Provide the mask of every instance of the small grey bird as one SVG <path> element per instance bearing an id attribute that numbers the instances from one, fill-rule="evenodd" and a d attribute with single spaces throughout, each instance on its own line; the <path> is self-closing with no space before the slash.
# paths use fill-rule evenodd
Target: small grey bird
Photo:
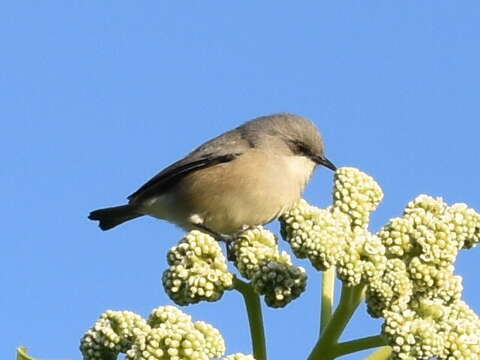
<path id="1" fill-rule="evenodd" d="M 148 215 L 169 221 L 188 231 L 196 228 L 205 230 L 215 235 L 231 235 L 246 228 L 268 223 L 278 217 L 299 199 L 316 166 L 322 165 L 335 171 L 337 167 L 325 157 L 323 140 L 318 130 L 311 121 L 303 117 L 287 113 L 281 113 L 254 119 L 203 144 L 182 159 L 174 163 L 159 173 L 128 197 L 129 202 L 125 205 L 96 210 L 90 213 L 89 219 L 99 221 L 99 225 L 102 230 L 108 230 L 122 223 L 144 215 Z"/>

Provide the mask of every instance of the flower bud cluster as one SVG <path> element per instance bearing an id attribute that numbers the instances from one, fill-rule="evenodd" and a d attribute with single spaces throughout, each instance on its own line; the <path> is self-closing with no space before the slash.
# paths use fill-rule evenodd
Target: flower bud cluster
<path id="1" fill-rule="evenodd" d="M 126 360 L 210 360 L 222 356 L 226 350 L 223 338 L 218 330 L 206 323 L 201 321 L 193 322 L 190 316 L 172 306 L 165 306 L 154 309 L 147 322 L 138 315 L 125 311 L 108 311 L 102 315 L 93 328 L 88 331 L 82 339 L 80 348 L 85 359 L 94 360 L 116 359 L 120 353 L 126 353 Z"/>
<path id="2" fill-rule="evenodd" d="M 281 217 L 282 237 L 290 244 L 295 255 L 301 258 L 308 258 L 315 268 L 322 271 L 335 266 L 339 277 L 347 286 L 354 286 L 381 276 L 386 266 L 385 248 L 379 239 L 367 231 L 370 213 L 378 206 L 383 194 L 378 184 L 369 176 L 354 168 L 345 167 L 337 170 L 335 181 L 334 198 L 334 205 L 326 209 L 320 209 L 310 205 L 306 201 L 301 200 Z"/>
<path id="3" fill-rule="evenodd" d="M 349 232 L 350 236 L 349 240 L 345 244 L 344 256 L 339 259 L 337 265 L 337 276 L 348 286 L 355 286 L 373 281 L 382 276 L 386 266 L 387 260 L 385 256 L 385 249 L 378 237 L 359 227 L 357 227 Z"/>
<path id="4" fill-rule="evenodd" d="M 425 299 L 415 299 L 412 303 L 410 308 L 402 311 L 396 310 L 386 310 L 383 315 L 385 320 L 383 327 L 383 333 L 393 350 L 394 358 L 405 360 L 429 359 L 434 358 L 440 360 L 456 360 L 477 359 L 480 353 L 480 321 L 477 315 L 471 310 L 467 304 L 460 300 L 455 301 L 446 306 L 442 301 Z"/>
<path id="5" fill-rule="evenodd" d="M 460 300 L 454 302 L 446 309 L 448 312 L 442 325 L 445 330 L 445 345 L 441 355 L 437 358 L 444 360 L 477 359 L 480 353 L 480 321 L 478 315 L 464 302 Z"/>
<path id="6" fill-rule="evenodd" d="M 386 268 L 382 276 L 376 278 L 369 283 L 366 290 L 367 306 L 367 310 L 372 317 L 382 317 L 385 309 L 394 309 L 398 311 L 407 309 L 413 294 L 413 284 L 408 275 L 405 263 L 399 259 L 389 259 L 386 263 Z"/>
<path id="7" fill-rule="evenodd" d="M 282 307 L 298 297 L 305 290 L 307 277 L 305 270 L 292 264 L 290 257 L 287 253 L 278 249 L 276 238 L 271 232 L 261 227 L 258 227 L 253 229 L 249 229 L 241 233 L 235 241 L 232 249 L 235 257 L 235 264 L 241 275 L 250 280 L 253 287 L 256 292 L 261 295 L 265 295 L 265 301 L 268 306 L 273 307 Z"/>
<path id="8" fill-rule="evenodd" d="M 460 312 L 456 317 L 452 315 L 458 307 L 464 309 L 466 305 L 460 300 L 463 290 L 461 277 L 454 274 L 454 263 L 460 249 L 474 247 L 479 241 L 478 232 L 480 220 L 479 214 L 464 204 L 456 204 L 449 206 L 440 198 L 435 198 L 425 195 L 420 195 L 408 204 L 402 217 L 394 218 L 378 232 L 377 236 L 385 247 L 388 264 L 383 276 L 367 286 L 367 302 L 369 311 L 372 316 L 385 318 L 383 333 L 392 346 L 394 357 L 400 359 L 426 359 L 435 358 L 447 360 L 476 358 L 472 354 L 479 354 L 480 323 L 478 318 L 473 312 L 469 313 L 468 329 L 458 328 L 459 324 L 465 323 L 464 312 Z"/>
<path id="9" fill-rule="evenodd" d="M 454 263 L 460 249 L 473 247 L 478 241 L 478 230 L 480 226 L 480 215 L 463 204 L 455 204 L 449 207 L 441 198 L 435 198 L 425 195 L 420 195 L 408 204 L 402 217 L 393 219 L 378 232 L 378 236 L 386 248 L 386 254 L 389 259 L 399 259 L 405 262 L 408 275 L 413 284 L 413 295 L 418 298 L 440 299 L 446 304 L 459 299 L 463 290 L 461 282 L 461 277 L 454 274 Z"/>
<path id="10" fill-rule="evenodd" d="M 480 353 L 480 319 L 461 299 L 462 291 L 462 278 L 454 273 L 454 263 L 460 250 L 472 248 L 480 242 L 480 214 L 464 204 L 447 205 L 442 199 L 421 195 L 408 204 L 402 216 L 392 219 L 375 235 L 367 230 L 370 214 L 378 205 L 382 197 L 381 189 L 371 177 L 351 168 L 341 168 L 336 173 L 333 206 L 326 209 L 319 209 L 309 205 L 302 200 L 282 217 L 282 235 L 289 243 L 297 256 L 309 259 L 313 266 L 321 271 L 336 266 L 337 275 L 346 286 L 364 284 L 368 309 L 372 317 L 384 317 L 383 334 L 393 349 L 393 359 L 411 360 L 437 358 L 441 360 L 476 359 Z"/>
<path id="11" fill-rule="evenodd" d="M 361 171 L 355 168 L 349 167 L 342 167 L 336 171 L 334 183 L 333 202 L 333 207 L 347 215 L 350 219 L 352 227 L 359 227 L 363 229 L 367 229 L 370 215 L 378 206 L 383 198 L 383 191 L 376 181 L 372 177 Z"/>
<path id="12" fill-rule="evenodd" d="M 275 308 L 283 307 L 301 295 L 304 291 L 306 287 L 307 275 L 304 268 L 293 265 L 275 261 L 271 261 L 261 266 L 258 272 L 252 277 L 252 284 L 255 291 L 259 294 L 264 295 L 265 303 L 269 306 Z"/>
<path id="13" fill-rule="evenodd" d="M 233 284 L 233 275 L 228 271 L 227 267 L 226 260 L 218 243 L 214 238 L 207 234 L 194 230 L 189 233 L 175 246 L 171 248 L 167 255 L 167 259 L 170 266 L 164 273 L 162 280 L 165 289 L 170 298 L 178 305 L 184 305 L 196 303 L 200 301 L 215 301 L 222 297 L 224 291 L 230 289 Z"/>
<path id="14" fill-rule="evenodd" d="M 259 271 L 262 266 L 270 262 L 275 261 L 290 265 L 291 261 L 290 257 L 285 251 L 279 251 L 277 244 L 277 239 L 273 233 L 261 227 L 258 227 L 246 230 L 238 235 L 233 244 L 232 251 L 235 258 L 235 265 L 241 275 L 247 279 L 252 279 L 255 274 Z"/>
<path id="15" fill-rule="evenodd" d="M 103 313 L 94 326 L 85 333 L 81 340 L 80 349 L 85 360 L 105 360 L 116 359 L 119 353 L 125 353 L 131 346 L 135 338 L 138 334 L 150 330 L 147 322 L 139 315 L 129 311 L 115 311 L 109 310 Z"/>
<path id="16" fill-rule="evenodd" d="M 348 216 L 339 211 L 335 211 L 331 208 L 327 209 L 321 209 L 311 205 L 302 199 L 293 207 L 281 217 L 281 232 L 284 239 L 288 241 L 295 256 L 299 258 L 308 258 L 314 267 L 318 270 L 323 271 L 333 266 L 336 266 L 340 259 L 345 256 L 347 240 L 351 238 L 351 231 L 350 222 Z"/>

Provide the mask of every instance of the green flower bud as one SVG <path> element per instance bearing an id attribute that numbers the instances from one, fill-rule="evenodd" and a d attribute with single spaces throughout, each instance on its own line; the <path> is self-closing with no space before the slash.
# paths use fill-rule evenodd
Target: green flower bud
<path id="1" fill-rule="evenodd" d="M 456 300 L 460 298 L 463 290 L 462 281 L 461 277 L 453 274 L 454 266 L 442 267 L 422 262 L 417 256 L 410 261 L 408 268 L 408 271 L 414 287 L 415 294 L 422 297 L 437 298 L 441 299 L 446 303 Z"/>
<path id="2" fill-rule="evenodd" d="M 226 260 L 217 241 L 207 234 L 194 230 L 189 233 L 175 246 L 171 248 L 167 255 L 168 262 L 170 266 L 169 269 L 164 272 L 162 280 L 165 289 L 170 298 L 178 305 L 184 305 L 196 303 L 200 301 L 215 301 L 221 298 L 225 290 L 232 288 L 233 284 L 233 275 L 228 272 Z"/>
<path id="3" fill-rule="evenodd" d="M 136 338 L 131 348 L 127 353 L 129 360 L 209 360 L 222 356 L 225 351 L 225 346 L 223 338 L 218 330 L 204 322 L 192 322 L 191 317 L 180 310 L 172 306 L 163 306 L 153 310 L 148 321 L 151 327 L 151 331 L 139 334 Z"/>
<path id="4" fill-rule="evenodd" d="M 382 317 L 384 310 L 399 311 L 407 310 L 413 291 L 413 285 L 408 275 L 405 263 L 399 259 L 391 259 L 386 262 L 386 268 L 383 276 L 375 278 L 367 284 L 366 299 L 368 312 L 373 317 Z"/>
<path id="5" fill-rule="evenodd" d="M 116 311 L 108 310 L 103 314 L 91 329 L 86 332 L 81 341 L 80 349 L 85 360 L 103 360 L 116 359 L 119 353 L 125 353 L 131 346 L 137 334 L 148 332 L 150 329 L 145 320 L 135 313 L 128 311 Z"/>
<path id="6" fill-rule="evenodd" d="M 389 292 L 387 284 L 391 282 L 392 272 L 388 265 L 382 280 L 368 285 L 367 296 L 370 310 L 375 316 L 382 315 L 385 319 L 383 331 L 393 349 L 395 359 L 429 359 L 434 357 L 442 360 L 475 359 L 480 352 L 479 344 L 480 332 L 478 317 L 459 300 L 462 293 L 462 278 L 454 273 L 454 265 L 459 249 L 473 247 L 478 241 L 480 217 L 477 213 L 463 204 L 458 204 L 448 207 L 441 198 L 435 198 L 425 195 L 420 195 L 408 204 L 402 217 L 392 220 L 377 234 L 386 248 L 386 253 L 388 257 L 402 262 L 407 266 L 403 269 L 398 268 L 396 275 L 410 281 L 408 295 L 399 307 L 398 301 L 389 302 L 393 292 Z"/>
<path id="7" fill-rule="evenodd" d="M 441 299 L 420 298 L 416 297 L 410 304 L 410 308 L 418 314 L 422 318 L 435 320 L 440 325 L 447 315 L 448 311 L 448 308 Z"/>
<path id="8" fill-rule="evenodd" d="M 355 168 L 349 167 L 338 168 L 335 174 L 335 186 L 333 196 L 333 206 L 350 217 L 351 221 L 352 227 L 359 227 L 364 229 L 368 228 L 370 213 L 375 210 L 383 198 L 383 194 L 382 190 L 376 181 L 370 176 Z"/>
<path id="9" fill-rule="evenodd" d="M 407 204 L 404 213 L 405 215 L 412 214 L 416 214 L 420 209 L 424 213 L 430 214 L 431 217 L 438 217 L 442 216 L 446 209 L 447 205 L 441 197 L 434 198 L 425 194 L 421 194 Z"/>
<path id="10" fill-rule="evenodd" d="M 262 266 L 270 262 L 274 261 L 290 265 L 291 261 L 290 257 L 286 252 L 282 251 L 280 252 L 277 245 L 277 241 L 273 233 L 261 227 L 247 230 L 241 233 L 235 240 L 233 247 L 233 252 L 235 259 L 235 265 L 243 277 L 250 279 L 259 271 Z"/>
<path id="11" fill-rule="evenodd" d="M 276 308 L 285 306 L 290 302 L 298 297 L 305 290 L 307 278 L 304 268 L 275 261 L 272 261 L 261 266 L 258 272 L 256 272 L 252 279 L 252 284 L 254 289 L 258 294 L 265 295 L 265 301 L 268 306 Z"/>
<path id="12" fill-rule="evenodd" d="M 434 265 L 438 267 L 450 267 L 455 261 L 459 250 L 463 247 L 468 248 L 474 246 L 479 238 L 480 230 L 480 215 L 463 204 L 458 204 L 448 207 L 441 198 L 435 198 L 425 195 L 420 195 L 406 206 L 403 217 L 393 219 L 377 234 L 386 248 L 387 257 L 403 257 L 408 261 L 410 257 L 418 257 L 423 263 Z"/>
<path id="13" fill-rule="evenodd" d="M 467 249 L 473 248 L 475 246 L 480 242 L 480 214 L 467 206 L 466 204 L 461 203 L 457 203 L 448 208 L 445 216 L 452 232 L 456 237 L 455 239 L 459 247 Z"/>
<path id="14" fill-rule="evenodd" d="M 297 257 L 302 258 L 308 258 L 316 269 L 322 271 L 336 265 L 339 259 L 343 257 L 349 240 L 351 236 L 351 228 L 350 219 L 340 211 L 326 210 L 309 205 L 305 200 L 301 200 L 281 217 L 282 236 L 291 246 L 292 250 Z"/>
<path id="15" fill-rule="evenodd" d="M 480 352 L 480 319 L 465 302 L 458 300 L 448 307 L 449 313 L 442 325 L 446 332 L 444 349 L 439 359 L 444 360 L 477 359 Z"/>
<path id="16" fill-rule="evenodd" d="M 378 237 L 361 228 L 356 228 L 353 233 L 348 245 L 345 249 L 344 254 L 339 260 L 337 267 L 337 276 L 348 286 L 354 286 L 358 285 L 362 282 L 372 281 L 382 276 L 386 267 L 387 259 L 385 256 L 385 248 Z"/>
<path id="17" fill-rule="evenodd" d="M 220 332 L 215 328 L 211 325 L 202 321 L 198 321 L 193 324 L 196 330 L 198 330 L 203 336 L 205 340 L 205 350 L 206 355 L 210 358 L 216 358 L 222 356 L 225 352 L 225 343 L 223 338 Z"/>
<path id="18" fill-rule="evenodd" d="M 384 245 L 386 249 L 386 253 L 387 257 L 391 258 L 395 257 L 400 258 L 406 257 L 413 250 L 412 237 L 414 222 L 413 218 L 392 218 L 377 234 L 377 235 Z"/>
<path id="19" fill-rule="evenodd" d="M 439 356 L 442 352 L 444 348 L 444 334 L 438 326 L 435 321 L 430 318 L 423 319 L 416 312 L 409 310 L 401 312 L 384 311 L 385 322 L 383 326 L 383 332 L 388 344 L 392 347 L 394 359 L 427 360 Z"/>
<path id="20" fill-rule="evenodd" d="M 192 322 L 191 316 L 185 313 L 179 309 L 174 306 L 166 305 L 168 306 L 161 306 L 152 310 L 152 311 L 147 321 L 148 325 L 153 328 L 167 327 L 172 326 L 178 324 L 188 324 Z"/>

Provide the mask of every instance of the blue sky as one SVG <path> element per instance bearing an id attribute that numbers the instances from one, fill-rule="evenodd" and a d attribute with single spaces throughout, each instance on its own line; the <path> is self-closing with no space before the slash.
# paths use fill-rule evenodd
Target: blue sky
<path id="1" fill-rule="evenodd" d="M 384 189 L 385 197 L 371 224 L 375 231 L 391 217 L 399 215 L 407 202 L 421 192 L 443 197 L 448 202 L 465 202 L 480 210 L 479 170 L 480 94 L 480 3 L 476 1 L 269 1 L 163 1 L 5 1 L 0 4 L 0 141 L 2 205 L 2 240 L 0 244 L 0 319 L 3 334 L 0 338 L 0 358 L 10 359 L 18 345 L 28 345 L 33 355 L 48 358 L 79 359 L 78 340 L 105 309 L 128 309 L 145 315 L 156 306 L 170 303 L 161 286 L 161 275 L 166 266 L 165 253 L 183 234 L 171 224 L 144 218 L 103 233 L 86 216 L 94 208 L 118 204 L 155 173 L 206 140 L 253 117 L 282 110 L 309 116 L 323 132 L 329 158 L 339 166 L 355 166 L 374 176 Z M 305 261 L 298 261 L 311 273 L 307 291 L 299 300 L 282 310 L 264 310 L 271 359 L 304 359 L 315 341 L 318 321 L 319 277 Z M 184 309 L 196 318 L 212 323 L 224 333 L 229 352 L 249 352 L 248 327 L 240 296 L 230 291 L 219 303 L 194 305 Z M 480 258 L 480 249 L 461 253 L 456 272 L 464 276 L 465 299 L 480 312 L 477 269 Z M 332 173 L 320 168 L 304 195 L 310 202 L 323 206 L 329 205 Z M 361 308 L 343 339 L 376 334 L 381 322 L 369 319 Z M 358 353 L 344 359 L 361 359 Z"/>

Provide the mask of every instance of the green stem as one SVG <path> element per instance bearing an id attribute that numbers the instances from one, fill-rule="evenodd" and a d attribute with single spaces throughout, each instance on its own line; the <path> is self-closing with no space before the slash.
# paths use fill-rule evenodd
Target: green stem
<path id="1" fill-rule="evenodd" d="M 323 272 L 322 288 L 321 309 L 320 331 L 320 335 L 322 334 L 330 320 L 332 316 L 333 303 L 334 299 L 335 281 L 335 268 L 332 267 Z"/>
<path id="2" fill-rule="evenodd" d="M 335 358 L 330 353 L 337 344 L 338 340 L 353 314 L 363 298 L 363 294 L 364 286 L 362 285 L 351 287 L 344 286 L 343 284 L 340 302 L 332 317 L 308 358 L 308 360 L 327 360 Z"/>
<path id="3" fill-rule="evenodd" d="M 16 359 L 19 360 L 38 360 L 40 359 L 35 358 L 28 354 L 27 353 L 27 349 L 25 346 L 21 346 L 17 348 L 17 355 Z"/>
<path id="4" fill-rule="evenodd" d="M 365 360 L 388 360 L 390 357 L 392 353 L 392 348 L 389 346 L 384 346 L 364 359 Z"/>
<path id="5" fill-rule="evenodd" d="M 335 358 L 356 352 L 372 348 L 380 347 L 385 345 L 385 339 L 380 335 L 375 335 L 377 336 L 372 336 L 349 341 L 336 344 L 332 349 L 331 354 L 333 358 Z"/>
<path id="6" fill-rule="evenodd" d="M 22 347 L 17 348 L 17 360 L 35 360 L 34 358 L 27 354 L 27 348 L 24 346 L 20 346 Z"/>
<path id="7" fill-rule="evenodd" d="M 235 277 L 234 280 L 234 288 L 241 293 L 244 299 L 249 321 L 253 352 L 254 358 L 257 360 L 267 360 L 266 345 L 264 329 L 261 305 L 259 296 L 253 289 L 251 285 Z"/>

